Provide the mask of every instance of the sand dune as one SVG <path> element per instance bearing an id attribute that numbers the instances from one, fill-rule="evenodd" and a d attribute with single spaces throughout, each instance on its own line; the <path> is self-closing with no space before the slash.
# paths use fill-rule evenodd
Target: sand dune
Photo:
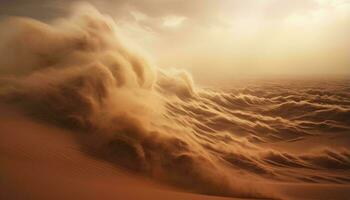
<path id="1" fill-rule="evenodd" d="M 124 170 L 118 168 L 106 162 L 92 158 L 82 151 L 82 147 L 76 142 L 72 132 L 57 127 L 45 125 L 29 119 L 25 116 L 14 109 L 9 109 L 8 106 L 0 105 L 0 114 L 1 140 L 0 144 L 1 178 L 0 182 L 1 186 L 0 195 L 1 199 L 159 199 L 196 199 L 200 200 L 221 199 L 228 199 L 224 198 L 198 195 L 177 191 L 173 188 L 158 184 L 149 179 L 132 174 Z"/>
<path id="2" fill-rule="evenodd" d="M 1 181 L 0 199 L 116 199 L 193 199 L 204 200 L 234 199 L 186 193 L 175 188 L 158 183 L 152 180 L 132 173 L 102 160 L 86 155 L 81 145 L 77 142 L 73 132 L 53 126 L 43 125 L 40 121 L 29 119 L 18 110 L 1 104 L 0 126 L 2 131 L 0 143 Z M 346 199 L 350 194 L 350 185 L 324 184 L 272 183 L 270 186 L 283 193 L 286 199 Z M 79 135 L 83 139 L 84 135 Z"/>

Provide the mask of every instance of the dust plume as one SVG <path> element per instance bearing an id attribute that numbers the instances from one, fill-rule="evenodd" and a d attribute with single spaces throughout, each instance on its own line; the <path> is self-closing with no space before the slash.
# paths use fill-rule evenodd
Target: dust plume
<path id="1" fill-rule="evenodd" d="M 297 85 L 266 83 L 231 90 L 203 88 L 196 87 L 191 77 L 187 72 L 175 69 L 169 70 L 159 69 L 138 51 L 133 48 L 132 42 L 120 34 L 116 25 L 111 18 L 100 13 L 89 5 L 80 5 L 72 8 L 72 15 L 63 19 L 57 19 L 48 24 L 26 18 L 12 18 L 1 21 L 0 62 L 0 95 L 1 101 L 16 105 L 35 118 L 88 135 L 87 141 L 78 141 L 87 153 L 133 171 L 186 190 L 206 194 L 239 197 L 262 198 L 280 198 L 277 191 L 265 188 L 261 182 L 268 180 L 276 181 L 330 183 L 349 183 L 350 179 L 344 178 L 344 174 L 349 175 L 350 163 L 350 153 L 345 143 L 342 147 L 332 148 L 325 142 L 312 142 L 318 145 L 311 151 L 305 152 L 289 151 L 287 147 L 299 142 L 306 142 L 315 135 L 328 136 L 331 132 L 343 137 L 345 132 L 350 130 L 349 124 L 350 114 L 349 90 L 343 82 L 329 83 L 329 87 L 324 89 L 315 87 L 305 89 Z"/>
<path id="2" fill-rule="evenodd" d="M 198 143 L 189 130 L 171 121 L 168 116 L 165 99 L 169 100 L 176 97 L 180 99 L 189 98 L 195 94 L 193 83 L 188 73 L 179 71 L 162 72 L 129 46 L 128 42 L 118 33 L 118 29 L 112 19 L 101 14 L 90 5 L 80 5 L 73 9 L 73 15 L 64 19 L 58 19 L 49 24 L 26 18 L 13 18 L 4 20 L 1 25 L 1 85 L 1 100 L 20 106 L 32 115 L 55 124 L 84 132 L 91 135 L 88 150 L 96 152 L 98 156 L 126 168 L 145 174 L 187 190 L 208 194 L 248 197 L 268 197 L 260 191 L 250 182 L 242 180 L 233 180 L 223 166 Z"/>

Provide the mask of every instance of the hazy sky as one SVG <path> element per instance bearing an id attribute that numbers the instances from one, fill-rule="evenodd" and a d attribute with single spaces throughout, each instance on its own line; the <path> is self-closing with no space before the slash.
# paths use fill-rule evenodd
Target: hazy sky
<path id="1" fill-rule="evenodd" d="M 184 68 L 193 73 L 195 79 L 227 79 L 245 76 L 296 75 L 350 75 L 350 0 L 88 0 L 100 10 L 112 16 L 116 21 L 124 34 L 128 35 L 147 51 L 160 67 L 169 67 Z M 41 0 L 1 0 L 0 15 L 23 15 L 48 20 L 56 16 L 63 15 L 72 1 L 66 0 L 47 1 Z"/>

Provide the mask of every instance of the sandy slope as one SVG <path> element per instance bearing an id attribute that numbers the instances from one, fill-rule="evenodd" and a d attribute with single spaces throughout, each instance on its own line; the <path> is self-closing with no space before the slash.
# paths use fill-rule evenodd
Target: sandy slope
<path id="1" fill-rule="evenodd" d="M 0 158 L 1 166 L 0 199 L 131 199 L 196 199 L 200 200 L 209 199 L 226 199 L 226 198 L 207 196 L 174 191 L 167 187 L 154 183 L 150 180 L 135 176 L 114 167 L 107 163 L 96 160 L 84 154 L 71 136 L 71 132 L 47 125 L 43 125 L 28 119 L 10 109 L 5 108 L 1 105 L 0 112 L 0 126 L 1 130 L 0 149 Z"/>
<path id="2" fill-rule="evenodd" d="M 110 165 L 111 164 L 102 161 L 96 160 L 82 152 L 72 136 L 72 132 L 51 126 L 42 124 L 32 120 L 17 112 L 2 105 L 0 107 L 0 126 L 1 130 L 0 149 L 1 174 L 0 191 L 0 199 L 195 199 L 201 200 L 208 199 L 231 199 L 226 198 L 194 194 L 177 191 L 169 187 L 158 184 L 145 178 L 141 178 Z M 350 195 L 350 187 L 345 185 L 307 184 L 278 184 L 270 186 L 278 189 L 289 199 L 347 199 Z"/>

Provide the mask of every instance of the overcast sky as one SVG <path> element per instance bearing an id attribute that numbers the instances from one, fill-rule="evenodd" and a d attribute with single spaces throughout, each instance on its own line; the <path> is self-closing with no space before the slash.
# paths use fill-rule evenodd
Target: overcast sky
<path id="1" fill-rule="evenodd" d="M 226 79 L 245 76 L 294 75 L 350 75 L 350 0 L 89 0 L 89 2 L 98 8 L 102 13 L 106 13 L 114 18 L 121 30 L 139 45 L 146 50 L 160 67 L 171 67 L 184 68 L 193 73 L 195 79 Z M 0 16 L 13 15 L 28 16 L 48 21 L 54 18 L 65 14 L 72 1 L 66 0 L 54 0 L 50 1 L 38 0 L 0 0 Z"/>

